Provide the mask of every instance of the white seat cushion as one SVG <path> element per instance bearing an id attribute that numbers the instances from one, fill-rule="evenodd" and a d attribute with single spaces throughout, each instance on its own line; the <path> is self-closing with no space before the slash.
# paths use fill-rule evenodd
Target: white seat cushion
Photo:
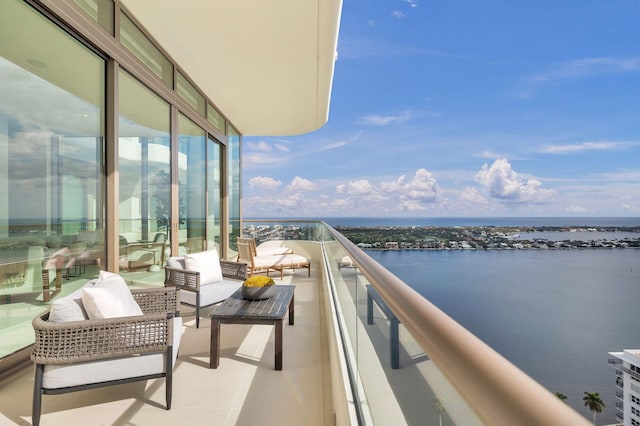
<path id="1" fill-rule="evenodd" d="M 214 283 L 210 283 L 203 285 L 201 283 L 200 292 L 200 306 L 206 306 L 224 301 L 232 294 L 242 286 L 242 281 L 230 280 L 225 279 Z M 180 290 L 180 299 L 181 303 L 185 303 L 194 306 L 196 305 L 196 296 L 195 292 Z"/>
<path id="2" fill-rule="evenodd" d="M 73 364 L 57 365 L 45 365 L 43 380 L 43 388 L 53 389 L 129 378 L 161 373 L 164 369 L 164 354 L 149 354 L 151 355 L 134 356 L 110 360 L 85 362 Z M 174 317 L 173 322 L 173 366 L 175 364 L 183 330 L 181 317 Z"/>

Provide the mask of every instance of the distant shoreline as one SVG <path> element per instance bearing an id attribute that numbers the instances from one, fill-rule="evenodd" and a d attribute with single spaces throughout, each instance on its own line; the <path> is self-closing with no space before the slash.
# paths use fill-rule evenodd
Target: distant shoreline
<path id="1" fill-rule="evenodd" d="M 365 250 L 466 250 L 559 249 L 640 248 L 640 226 L 627 227 L 617 226 L 584 227 L 550 226 L 491 226 L 339 226 L 335 228 L 356 245 Z M 562 240 L 545 238 L 546 234 L 560 234 Z M 521 238 L 521 234 L 527 234 L 527 238 Z"/>

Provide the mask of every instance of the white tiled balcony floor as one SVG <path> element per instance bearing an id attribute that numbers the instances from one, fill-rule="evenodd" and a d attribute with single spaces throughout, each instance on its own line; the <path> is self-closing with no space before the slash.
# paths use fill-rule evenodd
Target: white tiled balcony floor
<path id="1" fill-rule="evenodd" d="M 173 399 L 171 411 L 165 410 L 164 379 L 155 380 L 58 395 L 44 395 L 41 425 L 316 425 L 334 424 L 330 406 L 329 369 L 321 318 L 319 283 L 312 266 L 312 277 L 307 279 L 306 269 L 287 274 L 282 281 L 273 275 L 277 284 L 295 284 L 295 326 L 289 326 L 285 320 L 283 339 L 283 371 L 274 371 L 274 332 L 272 326 L 221 325 L 221 356 L 219 369 L 208 369 L 209 355 L 210 322 L 206 317 L 207 309 L 197 330 L 192 308 L 182 308 L 185 325 L 177 363 L 174 370 Z M 30 425 L 33 387 L 33 366 L 28 364 L 0 382 L 0 425 Z"/>

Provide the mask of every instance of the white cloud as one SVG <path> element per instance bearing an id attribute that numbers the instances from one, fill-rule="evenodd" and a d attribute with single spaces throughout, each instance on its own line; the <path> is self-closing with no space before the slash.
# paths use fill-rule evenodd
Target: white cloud
<path id="1" fill-rule="evenodd" d="M 520 89 L 519 95 L 524 98 L 530 98 L 536 90 L 542 86 L 564 80 L 587 78 L 608 74 L 634 72 L 640 71 L 640 57 L 628 57 L 624 58 L 616 57 L 594 57 L 562 62 L 554 64 L 543 71 L 526 78 L 523 85 Z"/>
<path id="2" fill-rule="evenodd" d="M 428 207 L 424 204 L 417 200 L 403 200 L 398 206 L 398 210 L 403 211 L 424 211 L 428 209 Z"/>
<path id="3" fill-rule="evenodd" d="M 245 143 L 245 147 L 249 150 L 253 151 L 266 152 L 271 152 L 273 148 L 266 141 L 260 140 L 262 141 L 254 142 L 249 142 Z"/>
<path id="4" fill-rule="evenodd" d="M 543 146 L 540 151 L 541 153 L 554 154 L 567 154 L 588 151 L 608 151 L 622 148 L 629 144 L 622 142 L 583 142 L 577 144 L 555 145 L 555 144 Z"/>
<path id="5" fill-rule="evenodd" d="M 272 165 L 279 159 L 273 155 L 269 154 L 259 153 L 245 153 L 243 156 L 243 167 L 248 169 L 255 165 Z"/>
<path id="6" fill-rule="evenodd" d="M 471 187 L 467 187 L 459 192 L 459 198 L 463 201 L 474 203 L 480 203 L 482 204 L 487 203 L 487 199 L 478 192 L 477 188 Z"/>
<path id="7" fill-rule="evenodd" d="M 280 143 L 276 143 L 274 146 L 276 150 L 284 152 L 289 152 L 290 150 L 288 146 Z"/>
<path id="8" fill-rule="evenodd" d="M 405 183 L 406 177 L 403 175 L 393 182 L 384 182 L 380 185 L 382 191 L 395 193 L 400 196 L 401 200 L 405 201 L 410 200 L 421 203 L 431 203 L 436 200 L 438 189 L 437 181 L 428 170 L 421 168 L 416 171 L 414 176 L 409 182 Z"/>
<path id="9" fill-rule="evenodd" d="M 338 49 L 341 58 L 349 59 L 350 58 L 375 57 L 391 57 L 421 55 L 432 55 L 452 57 L 458 56 L 431 49 L 426 49 L 398 43 L 392 43 L 381 39 L 367 38 L 340 37 Z M 370 27 L 375 25 L 375 21 L 369 21 Z"/>
<path id="10" fill-rule="evenodd" d="M 406 3 L 412 8 L 414 8 L 418 7 L 418 3 L 417 0 L 402 0 Z"/>
<path id="11" fill-rule="evenodd" d="M 592 58 L 586 58 L 562 62 L 552 66 L 544 72 L 531 76 L 532 81 L 545 82 L 566 79 L 588 77 L 603 74 L 640 71 L 640 57 L 629 57 L 625 58 L 609 57 L 596 57 Z"/>
<path id="12" fill-rule="evenodd" d="M 386 126 L 392 124 L 397 124 L 406 122 L 413 118 L 414 114 L 410 111 L 405 111 L 401 113 L 396 115 L 388 115 L 386 116 L 375 114 L 364 116 L 358 120 L 359 124 L 367 125 L 380 126 Z"/>
<path id="13" fill-rule="evenodd" d="M 565 210 L 565 212 L 569 213 L 573 213 L 580 214 L 588 213 L 589 211 L 588 209 L 580 206 L 573 205 L 568 207 Z"/>
<path id="14" fill-rule="evenodd" d="M 362 180 L 350 181 L 346 184 L 337 185 L 336 190 L 337 194 L 352 195 L 366 195 L 374 193 L 374 189 L 367 179 L 360 179 Z"/>
<path id="15" fill-rule="evenodd" d="M 286 189 L 290 191 L 303 192 L 309 191 L 313 191 L 317 189 L 317 185 L 309 180 L 296 176 L 292 181 L 287 187 Z"/>
<path id="16" fill-rule="evenodd" d="M 396 18 L 405 18 L 406 16 L 406 14 L 401 11 L 397 10 L 395 10 L 392 12 L 392 16 Z"/>
<path id="17" fill-rule="evenodd" d="M 506 155 L 487 150 L 486 150 L 476 154 L 476 157 L 488 159 L 493 160 L 506 157 Z"/>
<path id="18" fill-rule="evenodd" d="M 512 168 L 511 164 L 505 159 L 497 159 L 491 166 L 484 164 L 482 168 L 475 176 L 475 180 L 484 186 L 491 198 L 495 198 L 509 202 L 526 202 L 538 203 L 551 201 L 556 194 L 555 190 L 541 188 L 542 183 L 536 179 L 528 179 L 525 183 Z"/>
<path id="19" fill-rule="evenodd" d="M 622 204 L 622 208 L 627 211 L 627 212 L 636 214 L 640 213 L 640 202 L 635 204 L 632 204 L 627 202 L 623 202 Z"/>
<path id="20" fill-rule="evenodd" d="M 279 181 L 270 177 L 257 176 L 249 180 L 249 188 L 253 190 L 266 190 L 271 191 L 276 189 L 283 184 Z"/>

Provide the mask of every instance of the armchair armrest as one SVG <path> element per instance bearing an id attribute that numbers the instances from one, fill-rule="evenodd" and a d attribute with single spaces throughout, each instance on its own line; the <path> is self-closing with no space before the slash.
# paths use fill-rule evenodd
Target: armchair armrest
<path id="1" fill-rule="evenodd" d="M 49 311 L 47 311 L 34 319 L 32 323 L 35 334 L 35 339 L 31 359 L 38 364 L 70 364 L 80 362 L 114 358 L 137 354 L 159 352 L 165 351 L 167 347 L 172 345 L 173 339 L 173 312 L 159 312 L 137 316 L 67 322 L 48 322 Z"/>
<path id="2" fill-rule="evenodd" d="M 223 276 L 228 278 L 240 280 L 244 281 L 247 277 L 247 265 L 246 263 L 231 261 L 224 260 L 220 260 L 221 267 Z"/>
<path id="3" fill-rule="evenodd" d="M 165 286 L 169 286 L 191 291 L 200 291 L 200 273 L 196 271 L 192 271 L 180 268 L 167 267 L 165 269 L 165 280 L 164 282 Z"/>

